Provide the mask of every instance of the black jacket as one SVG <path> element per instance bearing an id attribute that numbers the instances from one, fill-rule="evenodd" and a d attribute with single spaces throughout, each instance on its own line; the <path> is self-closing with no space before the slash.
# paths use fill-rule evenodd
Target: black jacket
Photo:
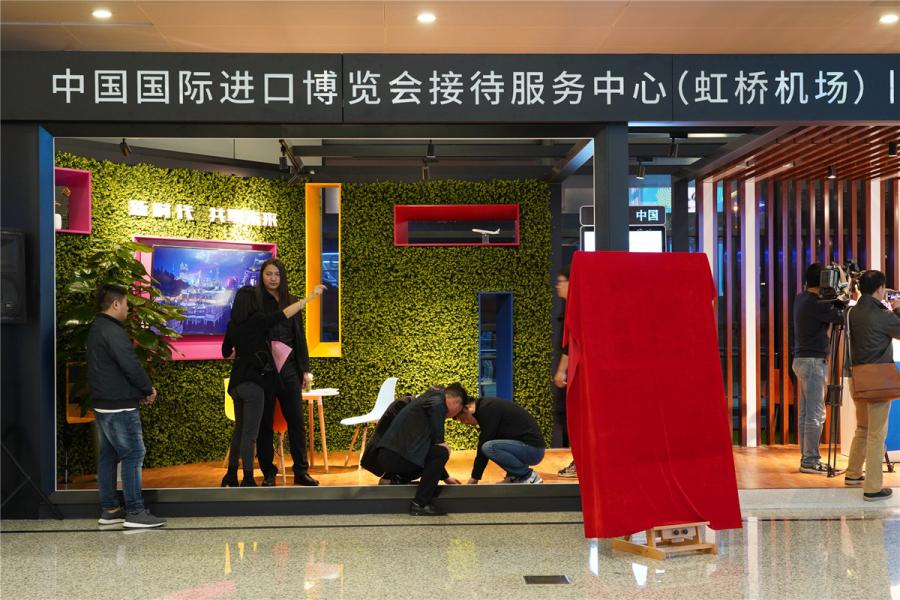
<path id="1" fill-rule="evenodd" d="M 239 325 L 230 320 L 222 346 L 222 356 L 228 358 L 234 350 L 237 356 L 232 366 L 229 384 L 229 393 L 236 386 L 246 382 L 252 382 L 268 389 L 274 389 L 277 383 L 277 375 L 268 342 L 270 329 L 287 319 L 281 309 L 271 313 L 256 313 Z"/>
<path id="2" fill-rule="evenodd" d="M 474 416 L 478 423 L 480 431 L 477 454 L 473 466 L 471 477 L 477 480 L 481 479 L 488 461 L 487 457 L 482 453 L 482 446 L 488 441 L 501 439 L 518 441 L 540 449 L 545 447 L 543 436 L 539 427 L 532 415 L 512 401 L 491 397 L 485 397 L 477 400 Z"/>
<path id="3" fill-rule="evenodd" d="M 794 335 L 794 357 L 815 358 L 826 358 L 829 348 L 828 329 L 830 324 L 842 322 L 843 312 L 833 302 L 821 302 L 817 295 L 805 290 L 796 296 L 793 309 Z"/>
<path id="4" fill-rule="evenodd" d="M 426 456 L 431 446 L 444 442 L 444 427 L 447 410 L 443 391 L 429 391 L 416 398 L 400 411 L 391 424 L 376 447 L 390 449 L 415 465 L 424 466 Z"/>
<path id="5" fill-rule="evenodd" d="M 309 372 L 310 368 L 308 347 L 306 342 L 305 329 L 302 319 L 302 310 L 290 319 L 290 324 L 293 330 L 293 343 L 290 344 L 293 349 L 291 356 L 291 360 L 295 361 L 295 365 L 299 374 L 302 378 L 303 373 Z M 271 313 L 280 309 L 277 300 L 269 293 L 265 290 L 262 290 L 260 295 L 262 299 L 262 311 L 265 313 Z M 294 302 L 295 298 L 291 298 L 289 302 Z"/>
<path id="6" fill-rule="evenodd" d="M 853 365 L 885 363 L 893 363 L 892 338 L 900 338 L 900 309 L 893 311 L 888 309 L 871 295 L 863 295 L 856 304 L 849 311 L 849 327 L 850 353 Z"/>
<path id="7" fill-rule="evenodd" d="M 143 398 L 150 395 L 152 391 L 152 384 L 145 370 L 138 360 L 132 343 L 120 322 L 114 318 L 103 313 L 99 313 L 90 327 L 87 342 L 87 378 L 91 393 L 92 404 L 95 408 L 111 409 L 137 408 Z"/>
<path id="8" fill-rule="evenodd" d="M 411 396 L 405 396 L 396 400 L 391 404 L 387 408 L 379 420 L 362 453 L 360 461 L 360 465 L 365 469 L 379 477 L 383 476 L 385 472 L 378 461 L 377 454 L 377 449 L 383 435 L 390 427 L 395 417 L 415 398 Z"/>

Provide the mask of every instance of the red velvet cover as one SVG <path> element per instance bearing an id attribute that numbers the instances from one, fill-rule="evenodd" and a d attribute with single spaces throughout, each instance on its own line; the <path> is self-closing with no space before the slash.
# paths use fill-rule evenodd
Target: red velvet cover
<path id="1" fill-rule="evenodd" d="M 713 307 L 715 292 L 705 254 L 657 253 L 577 252 L 572 263 L 565 327 L 569 350 L 567 411 L 570 439 L 580 481 L 585 533 L 588 538 L 621 536 L 657 526 L 709 520 L 713 529 L 741 528 L 741 518 Z"/>

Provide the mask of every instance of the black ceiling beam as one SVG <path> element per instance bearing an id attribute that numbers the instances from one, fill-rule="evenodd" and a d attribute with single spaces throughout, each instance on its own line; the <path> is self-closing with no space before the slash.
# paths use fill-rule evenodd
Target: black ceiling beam
<path id="1" fill-rule="evenodd" d="M 698 143 L 685 143 L 679 140 L 678 147 L 678 157 L 706 157 L 720 150 L 726 143 L 725 139 L 719 143 L 712 142 Z M 668 157 L 670 145 L 668 142 L 664 143 L 642 143 L 629 140 L 629 156 L 634 157 L 653 156 Z"/>
<path id="2" fill-rule="evenodd" d="M 559 161 L 553 168 L 548 178 L 548 182 L 562 182 L 571 175 L 575 173 L 593 158 L 594 150 L 594 146 L 593 139 L 582 140 L 574 144 L 564 158 Z"/>
<path id="3" fill-rule="evenodd" d="M 529 143 L 525 144 L 446 144 L 434 143 L 437 158 L 547 158 L 558 159 L 563 157 L 570 148 L 572 144 L 553 144 L 549 145 Z M 372 143 L 335 144 L 292 146 L 293 153 L 298 156 L 315 157 L 348 157 L 359 158 L 380 157 L 403 158 L 423 158 L 426 152 L 427 143 L 415 144 L 383 144 L 374 142 Z"/>
<path id="4" fill-rule="evenodd" d="M 314 182 L 345 182 L 404 181 L 408 182 L 421 180 L 421 164 L 417 167 L 315 167 L 315 174 L 310 176 L 310 180 Z M 532 167 L 469 167 L 465 169 L 454 169 L 441 167 L 439 163 L 430 163 L 429 168 L 429 176 L 431 181 L 439 179 L 471 180 L 478 181 L 494 179 L 545 179 L 550 168 Z"/>
<path id="5" fill-rule="evenodd" d="M 734 138 L 713 154 L 679 171 L 672 176 L 676 179 L 700 179 L 749 154 L 776 141 L 796 128 L 796 124 L 783 125 L 772 128 L 760 128 L 739 138 Z"/>

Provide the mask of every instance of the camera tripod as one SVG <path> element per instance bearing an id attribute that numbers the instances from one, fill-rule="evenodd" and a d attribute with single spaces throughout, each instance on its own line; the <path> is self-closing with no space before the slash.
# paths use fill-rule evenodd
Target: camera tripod
<path id="1" fill-rule="evenodd" d="M 843 360 L 846 356 L 845 350 L 846 338 L 844 334 L 845 322 L 846 317 L 839 322 L 833 324 L 829 339 L 828 375 L 826 388 L 825 403 L 826 409 L 831 406 L 831 416 L 828 434 L 827 455 L 827 476 L 830 478 L 845 472 L 836 468 L 838 449 L 840 410 L 842 403 L 843 379 Z M 846 306 L 842 311 L 845 315 Z"/>

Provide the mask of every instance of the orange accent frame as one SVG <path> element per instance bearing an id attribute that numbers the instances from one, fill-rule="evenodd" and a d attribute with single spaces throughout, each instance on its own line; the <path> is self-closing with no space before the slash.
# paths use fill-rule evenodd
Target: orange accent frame
<path id="1" fill-rule="evenodd" d="M 306 307 L 306 336 L 310 358 L 340 358 L 342 354 L 342 337 L 340 265 L 341 231 L 340 198 L 343 186 L 339 183 L 307 183 L 305 187 L 306 251 L 306 295 L 311 294 L 315 286 L 321 282 L 322 241 L 321 237 L 321 208 L 322 188 L 335 188 L 339 189 L 338 202 L 338 251 L 339 255 L 338 278 L 338 304 L 339 342 L 325 342 L 320 339 L 321 315 L 321 303 L 317 301 L 310 302 Z"/>

